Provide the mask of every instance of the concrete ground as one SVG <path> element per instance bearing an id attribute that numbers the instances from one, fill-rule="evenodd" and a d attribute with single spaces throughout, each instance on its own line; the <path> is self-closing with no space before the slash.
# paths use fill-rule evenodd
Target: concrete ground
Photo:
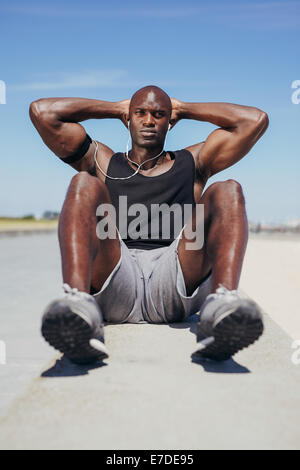
<path id="1" fill-rule="evenodd" d="M 196 315 L 189 323 L 173 325 L 115 325 L 106 327 L 106 342 L 111 358 L 96 366 L 77 366 L 62 358 L 41 339 L 39 332 L 41 309 L 59 293 L 61 284 L 58 247 L 55 235 L 49 234 L 0 239 L 0 264 L 6 268 L 0 275 L 2 290 L 0 325 L 0 339 L 7 343 L 7 364 L 0 366 L 0 410 L 2 414 L 0 421 L 0 449 L 249 449 L 300 449 L 300 366 L 292 362 L 292 338 L 277 325 L 269 316 L 265 315 L 265 334 L 257 343 L 224 363 L 192 362 L 190 357 L 196 345 L 195 335 Z M 251 255 L 251 261 L 246 259 L 242 287 L 247 293 L 247 284 L 254 290 L 255 276 L 251 268 L 253 252 L 259 263 L 266 248 L 250 240 L 248 251 Z M 274 292 L 283 305 L 282 292 Z M 256 271 L 256 283 L 260 282 L 260 271 Z"/>

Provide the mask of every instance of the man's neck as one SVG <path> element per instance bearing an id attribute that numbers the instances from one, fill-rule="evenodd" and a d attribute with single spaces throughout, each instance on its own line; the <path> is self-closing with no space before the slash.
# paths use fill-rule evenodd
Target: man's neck
<path id="1" fill-rule="evenodd" d="M 143 170 L 146 170 L 152 168 L 156 163 L 157 159 L 153 158 L 156 157 L 157 156 L 162 152 L 163 148 L 161 147 L 157 147 L 150 149 L 139 147 L 137 147 L 133 145 L 132 149 L 129 152 L 129 159 L 139 164 L 141 164 L 145 161 L 152 158 L 154 159 L 152 160 L 151 160 L 144 165 L 143 166 Z"/>

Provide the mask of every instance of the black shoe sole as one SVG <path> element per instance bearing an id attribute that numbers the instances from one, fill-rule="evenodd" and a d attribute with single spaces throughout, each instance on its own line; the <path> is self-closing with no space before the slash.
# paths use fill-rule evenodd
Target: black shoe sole
<path id="1" fill-rule="evenodd" d="M 222 319 L 214 328 L 211 336 L 215 337 L 213 342 L 207 341 L 209 344 L 201 349 L 196 351 L 193 356 L 201 358 L 206 358 L 218 361 L 223 361 L 228 359 L 241 350 L 251 345 L 262 335 L 264 328 L 262 318 L 259 312 L 251 311 L 252 312 L 246 311 L 244 307 L 240 307 L 239 309 Z M 197 340 L 200 347 L 201 345 L 201 340 L 207 338 L 207 334 L 201 329 L 201 321 L 198 325 Z"/>
<path id="2" fill-rule="evenodd" d="M 73 362 L 80 364 L 85 364 L 105 359 L 109 356 L 105 353 L 97 350 L 90 346 L 89 343 L 90 339 L 94 338 L 93 334 L 93 330 L 89 324 L 79 315 L 71 311 L 67 306 L 57 311 L 48 312 L 43 318 L 41 331 L 44 338 L 50 345 L 64 354 Z"/>

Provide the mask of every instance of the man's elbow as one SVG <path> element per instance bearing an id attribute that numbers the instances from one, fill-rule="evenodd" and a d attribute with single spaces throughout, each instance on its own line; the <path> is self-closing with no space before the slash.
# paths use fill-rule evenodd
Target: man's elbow
<path id="1" fill-rule="evenodd" d="M 41 121 L 45 121 L 49 119 L 50 109 L 50 104 L 48 100 L 46 99 L 38 99 L 40 100 L 33 101 L 30 105 L 29 109 L 29 113 L 31 120 L 35 125 Z"/>
<path id="2" fill-rule="evenodd" d="M 43 100 L 36 100 L 31 103 L 29 109 L 29 114 L 32 121 L 34 122 L 38 120 L 40 118 L 42 109 L 41 102 Z"/>
<path id="3" fill-rule="evenodd" d="M 269 118 L 267 113 L 257 108 L 255 108 L 255 112 L 252 119 L 251 120 L 251 124 L 253 127 L 255 132 L 258 132 L 260 136 L 261 135 L 266 131 L 269 125 Z"/>
<path id="4" fill-rule="evenodd" d="M 263 131 L 264 132 L 268 128 L 269 124 L 269 117 L 267 113 L 261 110 L 259 110 L 259 121 L 258 123 L 259 129 Z"/>
<path id="5" fill-rule="evenodd" d="M 251 110 L 247 117 L 244 119 L 244 123 L 241 129 L 244 131 L 244 136 L 251 141 L 253 145 L 260 139 L 267 129 L 269 124 L 269 119 L 267 113 L 257 108 L 251 108 Z"/>

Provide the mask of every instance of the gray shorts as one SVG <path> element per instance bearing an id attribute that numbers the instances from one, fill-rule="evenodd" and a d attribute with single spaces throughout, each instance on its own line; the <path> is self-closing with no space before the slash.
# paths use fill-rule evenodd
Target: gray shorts
<path id="1" fill-rule="evenodd" d="M 102 311 L 106 323 L 165 323 L 180 322 L 198 311 L 206 297 L 212 290 L 212 280 L 210 275 L 196 289 L 191 296 L 187 296 L 184 280 L 178 256 L 177 248 L 182 232 L 169 246 L 150 250 L 134 249 L 129 249 L 119 235 L 121 247 L 121 256 L 117 264 L 103 285 L 100 291 L 94 295 Z"/>

